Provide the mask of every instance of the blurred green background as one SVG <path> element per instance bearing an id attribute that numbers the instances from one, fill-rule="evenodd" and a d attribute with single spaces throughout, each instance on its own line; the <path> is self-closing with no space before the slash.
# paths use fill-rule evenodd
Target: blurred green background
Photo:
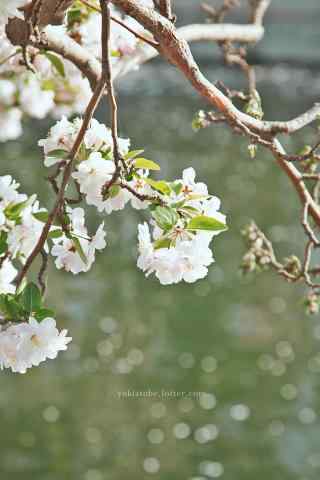
<path id="1" fill-rule="evenodd" d="M 229 217 L 230 230 L 214 241 L 215 265 L 211 266 L 208 278 L 195 284 L 163 287 L 155 280 L 146 278 L 136 267 L 136 225 L 146 214 L 128 209 L 106 218 L 108 245 L 88 274 L 76 276 L 56 271 L 51 265 L 48 303 L 56 308 L 58 323 L 70 331 L 74 341 L 66 353 L 23 376 L 2 372 L 0 378 L 0 478 L 4 480 L 146 480 L 152 478 L 164 480 L 202 480 L 216 478 L 231 480 L 318 480 L 320 472 L 320 318 L 305 317 L 301 303 L 303 288 L 288 285 L 271 273 L 253 277 L 241 278 L 238 269 L 244 249 L 239 230 L 251 217 L 272 238 L 280 256 L 290 252 L 301 253 L 302 235 L 297 222 L 301 207 L 287 180 L 268 153 L 260 149 L 256 161 L 248 157 L 246 140 L 233 136 L 226 127 L 217 127 L 194 133 L 191 128 L 192 117 L 198 109 L 205 107 L 178 72 L 161 62 L 155 62 L 121 81 L 119 99 L 121 135 L 131 137 L 134 148 L 145 147 L 147 156 L 161 163 L 163 176 L 168 179 L 179 177 L 183 168 L 194 165 L 200 181 L 208 182 L 211 191 L 222 199 L 222 209 Z M 266 118 L 287 119 L 309 107 L 319 96 L 319 71 L 278 65 L 258 68 L 259 89 L 263 97 Z M 1 145 L 2 174 L 12 173 L 28 194 L 38 190 L 42 204 L 49 206 L 54 199 L 46 183 L 38 180 L 46 175 L 36 141 L 46 135 L 48 125 L 28 124 L 22 141 Z M 223 79 L 229 86 L 236 86 L 242 77 L 237 72 L 224 69 L 210 60 L 211 46 L 202 47 L 202 67 L 211 80 Z M 285 143 L 291 151 L 312 140 L 316 132 L 311 128 Z M 121 391 L 159 391 L 159 396 L 145 398 L 125 398 Z M 182 398 L 162 398 L 161 392 L 192 392 Z M 283 59 L 293 39 L 283 30 Z M 100 220 L 93 208 L 88 208 L 92 227 Z M 260 45 L 262 64 L 272 41 L 267 35 L 265 51 Z M 308 1 L 310 11 L 320 13 L 318 1 Z M 301 2 L 273 2 L 289 8 Z M 295 44 L 300 46 L 300 29 L 295 28 Z M 103 108 L 98 114 L 101 121 L 107 116 Z M 301 30 L 301 39 L 308 34 L 306 25 Z M 297 52 L 296 61 L 303 63 L 304 56 Z M 182 2 L 177 2 L 180 12 L 184 12 Z M 207 392 L 200 396 L 193 392 Z"/>

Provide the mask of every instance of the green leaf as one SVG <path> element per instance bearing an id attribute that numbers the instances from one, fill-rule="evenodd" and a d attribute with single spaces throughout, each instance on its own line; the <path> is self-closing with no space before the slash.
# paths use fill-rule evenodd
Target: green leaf
<path id="1" fill-rule="evenodd" d="M 14 295 L 10 294 L 3 294 L 1 295 L 0 296 L 0 310 L 2 314 L 6 320 L 16 320 L 22 317 L 24 317 L 24 312 L 22 308 L 19 304 Z"/>
<path id="2" fill-rule="evenodd" d="M 65 150 L 61 149 L 56 149 L 51 151 L 46 155 L 46 156 L 50 158 L 57 158 L 63 160 L 68 158 L 69 154 L 69 152 Z"/>
<path id="3" fill-rule="evenodd" d="M 80 242 L 78 238 L 73 236 L 72 235 L 72 240 L 75 248 L 81 259 L 86 265 L 87 263 L 87 258 L 84 252 Z"/>
<path id="4" fill-rule="evenodd" d="M 53 310 L 45 308 L 40 308 L 35 314 L 35 318 L 40 321 L 41 321 L 48 317 L 50 318 L 54 317 L 55 313 Z"/>
<path id="5" fill-rule="evenodd" d="M 64 214 L 61 219 L 61 221 L 62 221 L 64 225 L 69 225 L 71 224 L 71 220 L 68 214 Z"/>
<path id="6" fill-rule="evenodd" d="M 191 217 L 198 216 L 200 212 L 199 211 L 199 210 L 191 206 L 185 205 L 178 210 L 183 214 L 183 215 L 187 217 Z"/>
<path id="7" fill-rule="evenodd" d="M 210 196 L 206 195 L 199 194 L 191 193 L 187 195 L 187 199 L 190 200 L 201 200 L 206 199 Z"/>
<path id="8" fill-rule="evenodd" d="M 24 209 L 29 203 L 29 198 L 28 200 L 21 202 L 17 204 L 10 204 L 5 208 L 4 213 L 7 219 L 10 220 L 15 221 L 15 222 L 19 220 L 21 214 Z"/>
<path id="9" fill-rule="evenodd" d="M 6 295 L 4 301 L 7 313 L 7 318 L 14 320 L 20 319 L 24 314 L 23 308 L 21 306 L 17 301 L 13 295 Z"/>
<path id="10" fill-rule="evenodd" d="M 108 198 L 112 198 L 116 197 L 119 193 L 121 189 L 119 185 L 112 185 L 108 190 Z"/>
<path id="11" fill-rule="evenodd" d="M 46 223 L 48 219 L 49 215 L 47 211 L 41 211 L 32 214 L 34 218 L 43 223 Z"/>
<path id="12" fill-rule="evenodd" d="M 56 229 L 51 231 L 50 231 L 48 235 L 49 238 L 54 239 L 60 238 L 63 234 L 62 230 L 58 229 Z"/>
<path id="13" fill-rule="evenodd" d="M 44 54 L 48 59 L 59 74 L 64 78 L 66 77 L 64 65 L 62 59 L 58 56 L 57 55 L 50 52 L 45 52 Z"/>
<path id="14" fill-rule="evenodd" d="M 26 287 L 22 293 L 21 298 L 22 304 L 27 313 L 30 314 L 39 310 L 41 307 L 42 300 L 41 295 L 39 288 L 35 284 L 31 282 Z"/>
<path id="15" fill-rule="evenodd" d="M 142 169 L 158 171 L 160 170 L 160 166 L 158 164 L 151 160 L 146 159 L 142 157 L 138 157 L 140 158 L 136 158 L 134 162 L 134 167 L 137 169 Z"/>
<path id="16" fill-rule="evenodd" d="M 171 184 L 171 188 L 176 195 L 179 195 L 181 192 L 183 188 L 183 184 L 180 182 L 174 182 Z"/>
<path id="17" fill-rule="evenodd" d="M 109 150 L 111 149 L 107 150 L 103 152 L 101 152 L 102 158 L 105 160 L 113 160 L 113 154 L 111 150 Z M 84 160 L 86 160 L 89 155 L 89 153 L 88 153 L 84 156 Z"/>
<path id="18" fill-rule="evenodd" d="M 166 195 L 170 195 L 171 191 L 170 187 L 167 182 L 163 181 L 156 181 L 152 179 L 148 178 L 144 178 L 145 182 L 149 184 L 153 189 L 161 193 Z"/>
<path id="19" fill-rule="evenodd" d="M 170 207 L 164 206 L 166 207 L 159 206 L 152 212 L 152 216 L 159 226 L 161 228 L 164 230 L 170 230 L 177 222 L 179 218 L 179 217 L 176 211 Z"/>
<path id="20" fill-rule="evenodd" d="M 161 238 L 157 240 L 156 240 L 153 245 L 155 250 L 159 249 L 164 248 L 170 248 L 171 244 L 171 243 L 170 239 L 166 238 Z"/>
<path id="21" fill-rule="evenodd" d="M 214 231 L 218 231 L 227 230 L 227 225 L 222 222 L 212 217 L 204 216 L 205 215 L 200 215 L 191 219 L 186 228 L 188 230 L 197 230 Z"/>
<path id="22" fill-rule="evenodd" d="M 0 255 L 1 255 L 7 252 L 8 248 L 7 239 L 8 236 L 6 232 L 2 231 L 0 235 Z"/>
<path id="23" fill-rule="evenodd" d="M 194 214 L 195 213 L 200 213 L 198 209 L 194 207 L 189 205 L 184 205 L 186 206 L 183 206 L 182 210 L 184 210 Z"/>
<path id="24" fill-rule="evenodd" d="M 171 207 L 176 209 L 179 210 L 183 209 L 182 207 L 184 206 L 185 200 L 184 198 L 183 200 L 171 204 Z"/>
<path id="25" fill-rule="evenodd" d="M 138 149 L 140 150 L 133 150 L 128 152 L 124 157 L 125 160 L 132 159 L 142 154 L 145 151 L 142 149 Z"/>
<path id="26" fill-rule="evenodd" d="M 8 313 L 6 302 L 6 297 L 8 297 L 4 294 L 1 294 L 0 297 L 0 310 L 2 314 L 6 317 Z"/>

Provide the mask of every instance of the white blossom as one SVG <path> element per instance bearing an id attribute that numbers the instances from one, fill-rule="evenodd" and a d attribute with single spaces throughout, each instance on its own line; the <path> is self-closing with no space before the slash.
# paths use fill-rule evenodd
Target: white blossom
<path id="1" fill-rule="evenodd" d="M 17 271 L 9 260 L 10 259 L 7 259 L 3 261 L 0 267 L 0 294 L 14 293 L 15 291 L 15 287 L 12 283 L 14 280 L 18 272 Z"/>
<path id="2" fill-rule="evenodd" d="M 84 137 L 84 144 L 89 150 L 105 152 L 108 151 L 113 152 L 113 148 L 114 144 L 111 132 L 111 129 L 102 124 L 95 119 L 92 119 Z M 117 141 L 119 149 L 119 152 L 122 156 L 128 153 L 130 145 L 130 140 L 124 138 L 118 137 Z"/>
<path id="3" fill-rule="evenodd" d="M 69 117 L 75 114 L 83 114 L 92 96 L 92 91 L 88 79 L 82 76 L 81 72 L 68 60 L 62 59 L 65 72 L 65 78 L 54 75 L 55 106 L 52 111 L 53 118 L 59 119 L 63 116 Z"/>
<path id="4" fill-rule="evenodd" d="M 57 357 L 58 352 L 66 350 L 68 344 L 72 340 L 71 337 L 67 337 L 67 330 L 58 331 L 56 327 L 56 321 L 52 318 L 46 318 L 40 322 L 31 317 L 29 321 L 12 325 L 0 331 L 0 364 L 1 368 L 10 368 L 13 372 L 20 373 L 26 373 L 27 369 L 38 365 L 47 359 L 53 359 Z"/>
<path id="5" fill-rule="evenodd" d="M 101 250 L 105 248 L 106 244 L 105 238 L 106 234 L 104 230 L 104 222 L 99 226 L 94 236 L 91 239 L 85 226 L 84 210 L 81 208 L 72 209 L 68 209 L 68 214 L 71 221 L 70 228 L 71 239 L 64 235 L 54 241 L 55 243 L 50 253 L 56 258 L 55 262 L 57 269 L 64 269 L 75 274 L 89 271 L 95 260 L 95 254 L 96 250 Z"/>
<path id="6" fill-rule="evenodd" d="M 2 24 L 1 17 L 1 7 L 0 9 L 0 72 L 6 71 L 8 67 L 7 63 L 11 64 L 11 59 L 6 62 L 4 62 L 4 60 L 11 56 L 15 51 L 15 48 L 8 39 L 5 30 L 5 26 L 6 25 Z"/>
<path id="7" fill-rule="evenodd" d="M 144 171 L 140 170 L 137 172 L 139 176 L 134 178 L 133 180 L 129 182 L 129 186 L 140 196 L 154 196 L 151 188 L 149 184 L 145 180 L 148 176 L 148 171 L 142 172 Z M 137 196 L 129 192 L 130 203 L 133 208 L 138 210 L 145 209 L 150 205 L 150 201 L 146 200 L 142 200 Z"/>
<path id="8" fill-rule="evenodd" d="M 219 211 L 221 204 L 221 203 L 220 199 L 214 196 L 212 197 L 211 197 L 202 204 L 202 213 L 207 216 L 214 218 L 219 221 L 223 224 L 225 225 L 226 223 L 226 216 Z M 219 234 L 224 230 L 219 230 L 221 231 L 208 232 L 207 234 L 214 236 Z"/>
<path id="9" fill-rule="evenodd" d="M 43 90 L 40 83 L 34 75 L 30 75 L 27 80 L 22 80 L 23 84 L 20 89 L 20 105 L 22 110 L 26 113 L 32 117 L 39 119 L 45 118 L 54 106 L 54 99 L 55 93 L 51 90 Z"/>
<path id="10" fill-rule="evenodd" d="M 195 182 L 196 173 L 193 167 L 188 168 L 183 170 L 182 178 L 175 181 L 175 185 L 181 185 L 181 190 L 178 195 L 172 194 L 170 199 L 168 199 L 170 203 L 175 203 L 179 201 L 184 201 L 186 205 L 191 206 L 195 208 L 201 208 L 202 203 L 208 198 L 208 190 L 207 185 L 201 182 Z"/>
<path id="11" fill-rule="evenodd" d="M 96 206 L 99 212 L 106 211 L 108 214 L 112 212 L 123 209 L 128 201 L 130 200 L 131 196 L 127 190 L 119 188 L 114 184 L 111 192 L 105 199 L 103 196 L 103 188 L 112 178 L 116 167 L 112 157 L 113 149 L 113 142 L 110 130 L 96 120 L 92 120 L 89 128 L 84 137 L 84 144 L 89 151 L 93 149 L 86 160 L 81 161 L 77 166 L 77 170 L 71 175 L 76 179 L 79 184 L 81 193 L 85 194 L 87 204 Z M 118 137 L 118 146 L 121 155 L 125 155 L 129 150 L 130 140 Z"/>
<path id="12" fill-rule="evenodd" d="M 63 158 L 58 158 L 55 156 L 50 156 L 50 152 L 57 150 L 61 150 L 66 152 L 70 152 L 75 140 L 76 135 L 78 130 L 77 125 L 73 122 L 68 121 L 66 117 L 63 116 L 61 120 L 59 121 L 50 129 L 48 137 L 46 139 L 42 139 L 38 141 L 38 145 L 44 149 L 45 159 L 44 163 L 47 168 L 59 162 Z"/>
<path id="13" fill-rule="evenodd" d="M 138 225 L 138 233 L 139 255 L 137 262 L 138 268 L 147 273 L 147 277 L 153 270 L 154 250 L 148 225 L 146 222 Z"/>
<path id="14" fill-rule="evenodd" d="M 4 142 L 10 140 L 14 140 L 18 138 L 22 133 L 22 127 L 21 123 L 22 113 L 18 108 L 10 108 L 12 109 L 1 111 L 0 109 L 0 142 Z"/>
<path id="15" fill-rule="evenodd" d="M 72 176 L 77 180 L 80 186 L 80 191 L 86 195 L 86 201 L 88 205 L 94 205 L 98 207 L 101 212 L 102 208 L 99 207 L 103 204 L 102 191 L 103 186 L 106 182 L 110 181 L 115 170 L 115 165 L 113 161 L 109 160 L 105 160 L 100 152 L 92 152 L 89 157 L 88 160 L 84 161 L 79 164 L 76 172 L 74 172 Z"/>
<path id="16" fill-rule="evenodd" d="M 7 206 L 12 203 L 16 204 L 27 200 L 27 195 L 18 193 L 17 190 L 19 188 L 20 184 L 15 181 L 9 174 L 4 176 L 0 176 L 0 206 L 3 208 Z"/>
<path id="17" fill-rule="evenodd" d="M 0 104 L 7 106 L 13 104 L 15 99 L 16 89 L 16 88 L 13 82 L 9 80 L 5 79 L 0 79 Z"/>
<path id="18" fill-rule="evenodd" d="M 8 234 L 8 240 L 9 250 L 14 258 L 18 256 L 23 263 L 28 258 L 38 241 L 41 235 L 44 225 L 43 223 L 35 218 L 34 214 L 47 211 L 44 209 L 40 209 L 37 201 L 34 202 L 35 196 L 29 199 L 30 204 L 23 209 L 20 222 L 11 228 Z"/>
<path id="19" fill-rule="evenodd" d="M 175 245 L 167 248 L 161 248 L 155 249 L 152 243 L 148 224 L 139 225 L 139 233 L 138 237 L 139 243 L 139 254 L 137 266 L 148 275 L 154 272 L 161 284 L 165 285 L 177 283 L 183 280 L 189 283 L 192 283 L 206 276 L 208 271 L 207 267 L 214 262 L 211 250 L 209 247 L 210 238 L 201 232 L 189 240 L 177 240 Z"/>

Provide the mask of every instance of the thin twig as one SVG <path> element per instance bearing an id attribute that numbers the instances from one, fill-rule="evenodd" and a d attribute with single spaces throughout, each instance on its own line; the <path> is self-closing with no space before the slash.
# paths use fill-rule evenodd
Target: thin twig
<path id="1" fill-rule="evenodd" d="M 119 176 L 121 171 L 121 163 L 126 172 L 127 169 L 126 164 L 120 153 L 118 138 L 118 110 L 113 81 L 111 61 L 111 47 L 110 43 L 111 27 L 111 13 L 109 0 L 100 0 L 100 4 L 102 13 L 102 22 L 104 33 L 103 51 L 102 58 L 102 70 L 103 74 L 106 79 L 106 86 L 111 113 L 111 130 L 113 142 L 113 154 L 115 166 L 115 170 L 111 179 L 102 188 L 102 195 L 105 196 L 112 185 L 115 183 Z"/>
<path id="2" fill-rule="evenodd" d="M 48 255 L 44 249 L 42 249 L 40 253 L 41 253 L 42 258 L 42 262 L 41 267 L 39 271 L 38 277 L 38 281 L 41 288 L 41 292 L 42 296 L 44 296 L 46 289 L 46 281 L 44 277 L 47 268 L 48 262 Z"/>
<path id="3" fill-rule="evenodd" d="M 308 221 L 309 205 L 306 201 L 303 211 L 302 218 L 301 222 L 306 234 L 312 242 L 313 242 L 314 246 L 320 246 L 320 242 L 316 236 L 310 225 Z"/>
<path id="4" fill-rule="evenodd" d="M 152 203 L 158 203 L 159 205 L 163 205 L 166 203 L 159 197 L 145 194 L 141 194 L 129 185 L 123 182 L 122 181 L 119 185 L 131 193 L 137 198 L 141 201 L 148 201 Z"/>

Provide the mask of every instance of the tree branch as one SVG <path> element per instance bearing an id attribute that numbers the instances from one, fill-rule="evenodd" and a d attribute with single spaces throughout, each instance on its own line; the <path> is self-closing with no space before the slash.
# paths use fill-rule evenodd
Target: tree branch
<path id="1" fill-rule="evenodd" d="M 249 4 L 250 3 L 252 8 L 251 17 L 251 23 L 255 24 L 256 25 L 262 25 L 265 14 L 270 5 L 272 0 L 249 0 Z"/>
<path id="2" fill-rule="evenodd" d="M 29 44 L 42 50 L 49 50 L 61 55 L 66 59 L 72 62 L 88 79 L 93 89 L 101 75 L 101 63 L 84 48 L 67 35 L 62 35 L 50 30 L 40 39 L 32 38 Z M 250 25 L 209 25 L 195 24 L 182 27 L 178 30 L 179 34 L 188 42 L 195 42 L 229 40 L 248 43 L 257 43 L 263 36 L 264 32 L 263 28 Z M 145 45 L 141 45 L 133 56 L 121 60 L 115 65 L 114 72 L 114 77 L 116 78 L 123 75 L 134 66 L 145 63 L 158 56 L 158 51 Z M 153 47 L 157 46 L 154 43 Z"/>
<path id="3" fill-rule="evenodd" d="M 166 59 L 177 67 L 189 81 L 198 93 L 227 117 L 230 122 L 239 121 L 255 132 L 272 135 L 279 133 L 291 134 L 302 128 L 315 120 L 320 113 L 320 104 L 315 104 L 309 111 L 290 121 L 284 122 L 262 121 L 254 118 L 244 113 L 236 108 L 229 99 L 204 76 L 194 59 L 188 44 L 185 39 L 181 37 L 172 23 L 152 9 L 143 6 L 135 0 L 112 0 L 112 2 L 126 13 L 134 18 L 153 34 L 155 39 L 159 42 L 160 46 L 159 48 L 160 52 Z"/>

